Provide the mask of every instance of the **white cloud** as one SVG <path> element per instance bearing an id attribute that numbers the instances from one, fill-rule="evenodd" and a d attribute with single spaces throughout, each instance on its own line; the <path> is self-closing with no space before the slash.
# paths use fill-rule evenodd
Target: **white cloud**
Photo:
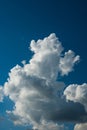
<path id="1" fill-rule="evenodd" d="M 60 42 L 54 33 L 49 36 L 43 39 L 44 40 L 39 40 L 36 42 L 33 40 L 31 41 L 30 48 L 34 53 L 34 55 L 27 65 L 25 61 L 22 62 L 23 66 L 16 65 L 15 67 L 10 70 L 8 79 L 3 86 L 4 96 L 9 96 L 9 97 L 15 104 L 15 105 L 12 111 L 7 111 L 11 118 L 14 122 L 16 124 L 24 124 L 29 123 L 33 125 L 34 127 L 40 129 L 38 130 L 43 130 L 43 129 L 47 130 L 51 129 L 58 130 L 63 130 L 63 126 L 55 123 L 55 119 L 57 121 L 59 120 L 57 115 L 58 115 L 60 111 L 65 113 L 67 109 L 64 112 L 64 105 L 68 106 L 61 97 L 61 94 L 65 86 L 63 82 L 60 82 L 56 81 L 59 73 L 63 75 L 68 75 L 68 73 L 72 71 L 74 66 L 77 61 L 79 61 L 79 56 L 75 56 L 74 52 L 70 50 L 64 54 L 62 53 L 63 49 L 63 48 Z M 61 120 L 65 119 L 64 118 L 62 113 L 62 118 L 60 114 Z M 44 119 L 45 123 L 42 123 Z"/>
<path id="2" fill-rule="evenodd" d="M 13 68 L 9 74 L 9 77 L 8 82 L 5 83 L 4 88 L 4 92 L 7 97 L 8 95 L 10 99 L 15 102 L 15 108 L 12 112 L 8 111 L 8 113 L 14 121 L 15 124 L 30 123 L 34 124 L 34 126 L 37 126 L 39 122 L 40 125 L 40 123 L 42 118 L 44 119 L 52 120 L 52 116 L 57 109 L 60 109 L 60 105 L 58 104 L 62 104 L 60 102 L 61 98 L 57 96 L 57 91 L 59 91 L 64 87 L 64 83 L 59 82 L 51 83 L 53 82 L 48 82 L 44 79 L 41 79 L 34 76 L 27 76 L 25 72 L 24 73 L 24 68 L 21 67 L 17 65 L 17 66 Z"/>
<path id="3" fill-rule="evenodd" d="M 61 44 L 55 35 L 56 34 L 51 34 L 50 36 L 43 39 L 44 40 L 38 40 L 36 43 L 33 39 L 31 42 L 30 47 L 31 49 L 34 53 L 34 55 L 30 61 L 30 64 L 26 64 L 24 68 L 26 73 L 29 75 L 34 75 L 41 78 L 48 80 L 55 80 L 57 77 L 59 66 L 60 56 L 63 49 L 62 45 Z"/>
<path id="4" fill-rule="evenodd" d="M 60 59 L 60 62 L 59 67 L 62 74 L 63 75 L 69 75 L 67 74 L 73 70 L 73 68 L 74 64 L 78 62 L 80 58 L 78 54 L 75 58 L 75 53 L 71 50 L 70 49 L 67 53 L 66 51 L 64 57 Z"/>
<path id="5" fill-rule="evenodd" d="M 72 101 L 81 103 L 83 106 L 84 104 L 84 106 L 87 112 L 87 84 L 85 83 L 81 85 L 75 84 L 70 85 L 65 89 L 64 94 L 65 95 L 67 100 L 71 100 Z"/>
<path id="6" fill-rule="evenodd" d="M 78 102 L 82 104 L 84 107 L 87 113 L 87 84 L 85 83 L 81 85 L 75 84 L 70 85 L 65 89 L 64 94 L 66 97 L 66 99 L 74 102 Z M 74 130 L 87 130 L 87 123 L 79 123 L 80 124 L 76 124 L 74 128 Z M 83 118 L 83 122 L 86 120 L 86 122 L 87 122 L 86 118 L 87 119 L 86 113 L 85 116 Z"/>
<path id="7" fill-rule="evenodd" d="M 82 123 L 84 124 L 76 124 L 74 128 L 74 130 L 87 130 L 87 123 Z"/>
<path id="8" fill-rule="evenodd" d="M 31 49 L 34 53 L 34 55 L 30 61 L 30 64 L 26 64 L 24 68 L 27 74 L 32 75 L 39 76 L 37 77 L 43 78 L 47 80 L 56 80 L 58 73 L 60 72 L 64 75 L 65 73 L 65 75 L 72 71 L 75 63 L 77 63 L 78 60 L 79 62 L 79 56 L 75 56 L 74 52 L 70 50 L 63 55 L 62 52 L 64 48 L 62 46 L 60 42 L 54 33 L 52 34 L 48 37 L 47 37 L 42 40 L 38 40 L 36 43 L 33 39 L 31 42 L 30 47 Z"/>

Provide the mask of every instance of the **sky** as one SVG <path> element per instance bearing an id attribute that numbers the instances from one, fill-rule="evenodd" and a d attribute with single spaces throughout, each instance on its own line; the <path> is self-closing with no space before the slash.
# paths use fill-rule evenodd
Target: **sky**
<path id="1" fill-rule="evenodd" d="M 0 66 L 0 129 L 7 130 L 27 130 L 31 129 L 46 130 L 67 130 L 65 129 L 74 130 L 86 130 L 87 128 L 87 80 L 86 76 L 87 72 L 86 65 L 87 67 L 87 58 L 86 54 L 87 46 L 86 42 L 87 34 L 87 0 L 24 0 L 1 0 L 0 3 Z"/>

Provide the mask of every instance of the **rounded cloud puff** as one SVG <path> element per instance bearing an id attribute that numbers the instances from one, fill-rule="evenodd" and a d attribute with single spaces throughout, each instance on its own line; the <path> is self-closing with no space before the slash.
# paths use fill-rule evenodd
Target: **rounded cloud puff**
<path id="1" fill-rule="evenodd" d="M 81 85 L 76 84 L 72 84 L 67 87 L 64 92 L 64 96 L 65 95 L 67 100 L 71 100 L 72 101 L 81 103 L 83 106 L 84 104 L 84 106 L 87 112 L 87 84 L 85 83 Z"/>

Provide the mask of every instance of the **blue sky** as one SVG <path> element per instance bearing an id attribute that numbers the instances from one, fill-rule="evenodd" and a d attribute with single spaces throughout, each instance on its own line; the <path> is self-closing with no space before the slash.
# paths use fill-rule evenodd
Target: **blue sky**
<path id="1" fill-rule="evenodd" d="M 71 73 L 70 72 L 69 77 L 65 76 L 59 79 L 64 82 L 68 85 L 73 83 L 82 84 L 87 81 L 86 75 L 87 73 L 87 68 L 86 70 L 87 62 L 87 57 L 86 55 L 87 45 L 87 1 L 85 0 L 32 0 L 2 0 L 0 2 L 0 60 L 0 84 L 3 85 L 6 81 L 8 77 L 8 73 L 12 67 L 13 67 L 17 64 L 21 65 L 21 61 L 24 60 L 28 61 L 32 56 L 33 54 L 29 49 L 29 44 L 32 39 L 36 40 L 41 39 L 48 36 L 52 33 L 55 33 L 56 35 L 62 43 L 66 52 L 69 49 L 73 50 L 76 54 L 80 55 L 81 59 L 79 64 L 75 66 L 75 71 Z M 1 120 L 0 123 L 0 129 L 7 130 L 11 130 L 9 129 L 16 130 L 25 130 L 28 128 L 24 126 L 16 126 L 12 124 L 13 123 L 9 121 L 7 117 L 4 118 L 6 119 Z M 5 110 L 8 109 L 12 110 L 13 103 L 6 98 L 3 103 L 0 103 L 0 115 L 2 116 L 6 116 L 5 114 Z M 69 126 L 71 130 L 73 129 L 70 124 Z"/>

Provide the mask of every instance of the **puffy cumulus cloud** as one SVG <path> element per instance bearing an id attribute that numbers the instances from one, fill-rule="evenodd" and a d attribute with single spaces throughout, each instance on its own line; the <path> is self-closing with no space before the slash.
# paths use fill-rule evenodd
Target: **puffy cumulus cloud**
<path id="1" fill-rule="evenodd" d="M 62 46 L 60 42 L 54 33 L 49 36 L 43 39 L 44 40 L 39 40 L 36 42 L 33 40 L 32 40 L 30 45 L 31 51 L 35 52 L 33 57 L 30 61 L 30 64 L 26 64 L 25 67 L 24 67 L 27 74 L 32 75 L 39 76 L 37 77 L 43 78 L 47 80 L 56 80 L 58 73 L 59 72 L 61 72 L 64 76 L 64 74 L 68 74 L 69 72 L 73 70 L 73 67 L 75 63 L 77 63 L 78 60 L 79 62 L 79 56 L 75 56 L 74 52 L 70 50 L 63 55 L 62 52 L 64 48 Z"/>
<path id="2" fill-rule="evenodd" d="M 64 75 L 68 75 L 68 73 L 72 71 L 74 66 L 79 60 L 79 56 L 75 56 L 74 52 L 70 50 L 67 53 L 66 51 L 63 55 L 63 48 L 60 42 L 54 33 L 49 36 L 43 39 L 44 40 L 39 40 L 36 42 L 33 40 L 31 41 L 30 46 L 31 52 L 32 50 L 34 54 L 31 60 L 27 64 L 24 60 L 23 62 L 23 66 L 17 65 L 9 71 L 9 76 L 3 87 L 3 88 L 4 89 L 0 88 L 0 98 L 2 102 L 3 96 L 1 95 L 1 91 L 3 91 L 4 95 L 4 96 L 8 96 L 14 103 L 15 105 L 12 111 L 7 111 L 11 118 L 14 122 L 16 124 L 28 124 L 33 125 L 33 129 L 43 130 L 43 129 L 47 130 L 51 129 L 56 130 L 61 130 L 66 129 L 61 125 L 57 125 L 58 121 L 68 121 L 81 122 L 85 122 L 86 120 L 86 113 L 83 106 L 79 103 L 69 102 L 68 104 L 63 98 L 62 100 L 63 90 L 65 86 L 66 85 L 62 82 L 58 82 L 58 76 L 59 74 Z M 77 116 L 77 117 L 71 116 L 73 112 L 73 116 L 76 112 Z M 79 111 L 76 109 L 80 107 Z M 83 121 L 83 119 L 84 117 L 85 119 L 85 121 Z M 69 112 L 69 115 L 66 113 Z M 70 109 L 72 112 L 71 114 Z"/>
<path id="3" fill-rule="evenodd" d="M 44 123 L 44 127 L 42 123 L 44 119 L 49 121 L 51 120 L 58 121 L 56 120 L 64 120 L 63 117 L 64 119 L 63 114 L 61 118 L 62 119 L 60 119 L 55 115 L 61 112 L 60 111 L 61 107 L 63 107 L 63 102 L 61 98 L 59 97 L 61 90 L 64 86 L 64 83 L 58 82 L 48 82 L 44 79 L 38 78 L 34 76 L 27 76 L 24 71 L 23 68 L 18 65 L 17 66 L 13 68 L 9 74 L 9 78 L 7 82 L 5 83 L 4 88 L 4 92 L 6 96 L 10 96 L 9 97 L 15 104 L 14 110 L 12 111 L 7 111 L 7 112 L 12 120 L 13 120 L 15 124 L 27 124 L 31 123 L 32 124 L 37 128 L 39 129 L 40 128 L 42 127 L 45 128 L 45 124 Z M 57 94 L 58 91 L 59 95 Z M 48 126 L 48 125 L 46 126 L 47 128 Z M 55 128 L 57 127 L 56 125 Z M 61 100 L 61 102 L 59 101 Z M 55 123 L 54 124 L 55 126 Z M 40 127 L 39 126 L 40 124 Z"/>
<path id="4" fill-rule="evenodd" d="M 65 95 L 67 100 L 71 100 L 72 101 L 81 103 L 83 106 L 84 104 L 84 106 L 87 112 L 87 84 L 85 83 L 81 85 L 76 84 L 72 84 L 67 87 L 64 92 L 64 96 Z"/>
<path id="5" fill-rule="evenodd" d="M 56 36 L 54 35 L 56 34 L 52 34 L 48 37 L 43 39 L 44 40 L 38 40 L 36 43 L 33 39 L 31 42 L 30 47 L 33 52 L 34 52 L 34 56 L 33 57 L 30 61 L 30 64 L 26 64 L 25 66 L 25 70 L 27 74 L 32 75 L 34 75 L 41 78 L 48 80 L 55 80 L 57 78 L 58 70 L 59 66 L 58 68 L 61 53 L 63 49 L 62 45 L 61 44 L 58 40 Z"/>
<path id="6" fill-rule="evenodd" d="M 66 99 L 74 102 L 78 102 L 82 104 L 84 107 L 87 113 L 87 84 L 85 83 L 81 85 L 74 84 L 70 85 L 65 89 L 64 94 L 66 97 Z M 87 123 L 80 123 L 82 124 L 76 124 L 74 128 L 74 130 L 87 130 Z M 86 122 L 87 122 L 87 118 L 86 113 L 84 117 L 83 116 L 83 122 L 85 121 Z"/>
<path id="7" fill-rule="evenodd" d="M 74 128 L 74 130 L 87 130 L 87 123 L 82 123 L 84 124 L 76 124 Z"/>

